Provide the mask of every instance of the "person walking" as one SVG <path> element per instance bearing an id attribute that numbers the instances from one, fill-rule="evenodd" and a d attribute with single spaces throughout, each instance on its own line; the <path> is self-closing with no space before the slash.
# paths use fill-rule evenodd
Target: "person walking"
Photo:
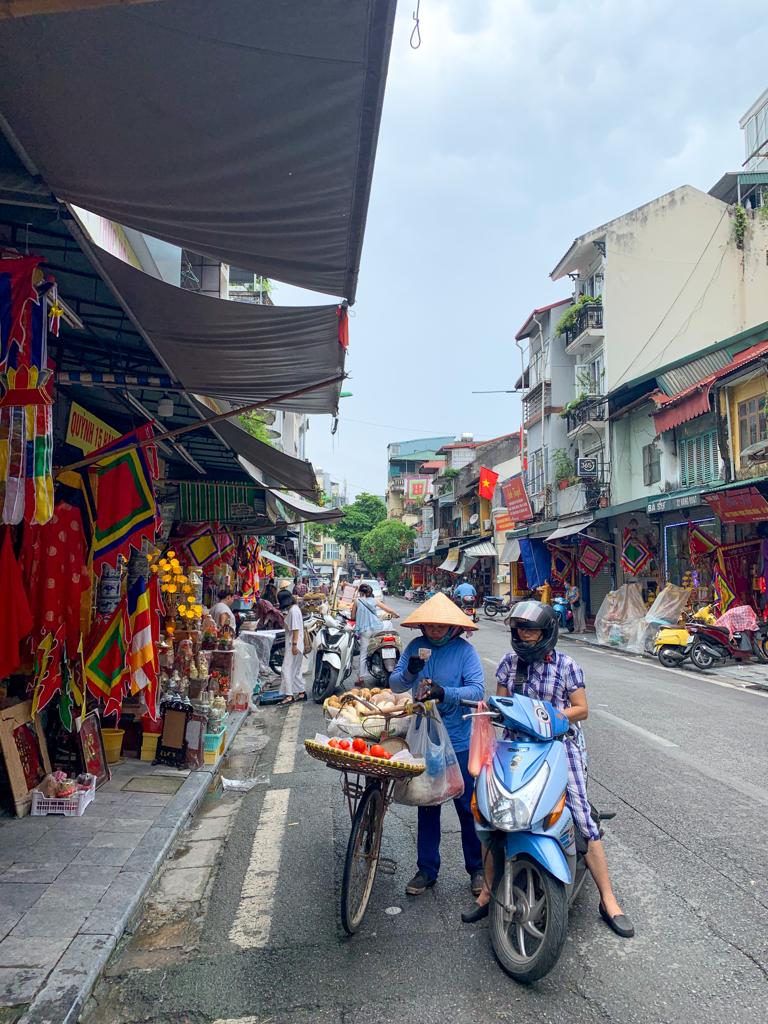
<path id="1" fill-rule="evenodd" d="M 398 613 L 380 601 L 374 598 L 372 587 L 368 584 L 361 584 L 358 589 L 356 598 L 352 605 L 351 614 L 355 621 L 355 631 L 358 637 L 359 647 L 358 678 L 358 685 L 363 685 L 366 673 L 367 653 L 370 639 L 374 634 L 382 629 L 382 624 L 377 614 L 378 608 L 395 618 L 399 618 Z"/>
<path id="2" fill-rule="evenodd" d="M 477 897 L 483 885 L 481 846 L 475 831 L 471 803 L 475 782 L 468 770 L 469 745 L 471 729 L 470 719 L 465 719 L 460 700 L 480 701 L 484 693 L 484 673 L 477 650 L 460 635 L 478 628 L 445 594 L 436 594 L 403 620 L 402 625 L 420 629 L 422 635 L 408 644 L 390 678 L 391 689 L 397 693 L 416 689 L 418 700 L 434 700 L 455 752 L 464 782 L 463 795 L 453 801 L 460 825 L 465 868 L 470 878 L 471 892 Z M 439 806 L 418 807 L 417 850 L 417 872 L 406 886 L 406 894 L 419 895 L 435 884 L 440 868 L 441 810 Z M 429 652 L 426 662 L 420 655 L 422 648 Z"/>
<path id="3" fill-rule="evenodd" d="M 295 598 L 291 592 L 286 589 L 281 589 L 278 594 L 278 604 L 285 617 L 285 648 L 281 672 L 283 699 L 280 704 L 288 704 L 300 701 L 306 701 L 307 697 L 302 676 L 304 644 L 304 632 L 302 615 Z"/>
<path id="4" fill-rule="evenodd" d="M 572 609 L 574 621 L 574 631 L 578 633 L 584 633 L 586 629 L 585 609 L 581 597 L 580 589 L 575 582 L 571 582 L 566 589 L 566 597 Z"/>

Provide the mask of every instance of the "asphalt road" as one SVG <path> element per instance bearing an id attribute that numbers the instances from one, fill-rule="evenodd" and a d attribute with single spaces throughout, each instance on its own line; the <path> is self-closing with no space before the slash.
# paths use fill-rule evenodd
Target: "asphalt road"
<path id="1" fill-rule="evenodd" d="M 357 936 L 346 937 L 337 921 L 338 892 L 349 821 L 337 774 L 307 757 L 300 742 L 321 727 L 321 712 L 315 705 L 258 712 L 264 738 L 247 773 L 261 780 L 241 801 L 212 870 L 207 898 L 186 913 L 197 925 L 169 956 L 156 921 L 144 920 L 136 932 L 155 933 L 154 952 L 131 958 L 129 945 L 115 961 L 86 1024 L 164 1024 L 167 1020 L 195 1024 L 293 1024 L 359 1021 L 391 1022 L 514 1021 L 518 1024 L 562 1021 L 652 1024 L 763 1024 L 768 1017 L 768 740 L 768 696 L 568 641 L 566 648 L 586 669 L 591 716 L 585 726 L 590 756 L 590 793 L 597 806 L 617 810 L 605 840 L 618 897 L 636 924 L 637 936 L 628 942 L 615 937 L 598 918 L 596 891 L 589 880 L 571 914 L 568 940 L 558 967 L 545 979 L 527 990 L 508 979 L 494 962 L 486 925 L 462 926 L 458 914 L 470 901 L 453 807 L 444 808 L 443 866 L 437 886 L 419 899 L 404 896 L 404 885 L 415 869 L 415 810 L 393 806 L 387 814 L 383 854 L 398 861 L 394 876 L 379 874 L 366 921 Z M 505 650 L 506 631 L 496 622 L 483 624 L 475 640 L 492 690 L 494 667 Z"/>

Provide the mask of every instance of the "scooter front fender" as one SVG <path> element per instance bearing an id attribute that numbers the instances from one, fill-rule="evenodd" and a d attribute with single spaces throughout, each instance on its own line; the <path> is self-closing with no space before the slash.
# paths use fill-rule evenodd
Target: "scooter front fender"
<path id="1" fill-rule="evenodd" d="M 338 654 L 331 652 L 324 652 L 321 659 L 326 662 L 338 671 L 341 669 L 341 659 Z"/>
<path id="2" fill-rule="evenodd" d="M 505 851 L 507 859 L 524 854 L 535 860 L 551 874 L 568 886 L 573 880 L 571 870 L 565 855 L 558 841 L 553 837 L 523 832 L 507 833 L 505 840 Z"/>

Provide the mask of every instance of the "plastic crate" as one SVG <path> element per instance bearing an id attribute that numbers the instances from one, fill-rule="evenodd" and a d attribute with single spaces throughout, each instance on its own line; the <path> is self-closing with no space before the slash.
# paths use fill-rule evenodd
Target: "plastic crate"
<path id="1" fill-rule="evenodd" d="M 36 816 L 55 814 L 66 816 L 81 816 L 90 802 L 94 799 L 96 786 L 96 777 L 91 774 L 88 788 L 79 790 L 74 794 L 68 797 L 50 798 L 45 796 L 38 790 L 33 790 L 32 797 L 31 815 Z"/>
<path id="2" fill-rule="evenodd" d="M 214 764 L 223 753 L 226 739 L 226 730 L 224 729 L 217 733 L 207 733 L 205 737 L 204 764 Z"/>

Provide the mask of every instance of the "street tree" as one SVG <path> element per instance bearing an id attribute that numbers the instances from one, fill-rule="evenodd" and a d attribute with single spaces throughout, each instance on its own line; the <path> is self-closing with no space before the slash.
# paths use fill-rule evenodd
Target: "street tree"
<path id="1" fill-rule="evenodd" d="M 361 540 L 380 523 L 386 519 L 386 506 L 382 499 L 374 495 L 364 492 L 357 496 L 355 501 L 343 509 L 343 518 L 329 527 L 328 531 L 338 543 L 348 545 L 360 554 Z"/>
<path id="2" fill-rule="evenodd" d="M 363 538 L 360 545 L 360 555 L 372 573 L 389 575 L 400 562 L 417 535 L 413 529 L 398 520 L 390 519 L 380 523 Z"/>

